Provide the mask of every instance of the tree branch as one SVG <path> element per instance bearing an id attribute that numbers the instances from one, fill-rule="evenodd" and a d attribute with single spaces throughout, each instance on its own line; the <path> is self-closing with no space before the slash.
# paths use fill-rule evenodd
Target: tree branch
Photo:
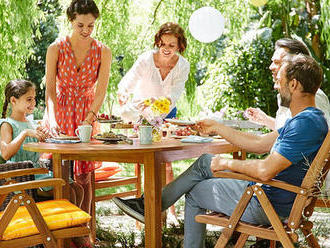
<path id="1" fill-rule="evenodd" d="M 150 24 L 154 24 L 154 23 L 156 19 L 157 12 L 159 8 L 161 3 L 162 3 L 163 0 L 160 0 L 157 5 L 154 12 L 153 19 L 152 23 Z"/>

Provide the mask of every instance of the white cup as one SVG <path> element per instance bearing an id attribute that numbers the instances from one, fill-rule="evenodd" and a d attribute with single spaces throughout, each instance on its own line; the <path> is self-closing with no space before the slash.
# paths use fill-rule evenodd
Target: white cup
<path id="1" fill-rule="evenodd" d="M 90 125 L 80 125 L 82 126 L 77 126 L 79 127 L 75 130 L 75 134 L 80 138 L 81 142 L 86 143 L 90 142 L 92 130 L 92 126 Z"/>

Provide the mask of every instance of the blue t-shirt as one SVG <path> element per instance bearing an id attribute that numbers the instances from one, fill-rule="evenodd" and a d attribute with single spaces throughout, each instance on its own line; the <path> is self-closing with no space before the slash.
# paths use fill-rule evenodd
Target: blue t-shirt
<path id="1" fill-rule="evenodd" d="M 305 175 L 309 167 L 323 142 L 328 131 L 328 126 L 324 117 L 324 113 L 318 109 L 313 107 L 308 107 L 292 118 L 288 119 L 283 127 L 278 130 L 279 135 L 270 152 L 277 152 L 293 163 L 290 166 L 276 175 L 274 179 L 280 180 L 297 186 L 300 186 Z M 272 204 L 278 214 L 283 217 L 289 216 L 296 194 L 274 187 L 267 185 L 263 185 L 262 187 Z"/>

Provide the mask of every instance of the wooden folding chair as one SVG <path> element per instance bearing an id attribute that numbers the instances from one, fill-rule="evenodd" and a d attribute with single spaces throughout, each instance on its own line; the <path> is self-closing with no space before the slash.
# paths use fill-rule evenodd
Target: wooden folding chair
<path id="1" fill-rule="evenodd" d="M 0 213 L 0 248 L 18 248 L 34 246 L 38 244 L 42 244 L 47 248 L 63 247 L 63 239 L 75 237 L 86 236 L 90 235 L 90 230 L 86 225 L 90 220 L 91 217 L 86 213 L 66 200 L 57 199 L 50 201 L 35 203 L 34 199 L 25 192 L 24 190 L 51 186 L 57 189 L 65 185 L 65 180 L 57 178 L 52 179 L 38 180 L 17 183 L 11 178 L 37 174 L 44 174 L 49 171 L 44 168 L 32 168 L 30 169 L 23 169 L 11 171 L 0 172 L 0 180 L 4 179 L 8 182 L 0 187 L 0 205 L 4 201 L 9 193 L 14 192 L 15 194 L 11 199 L 4 211 Z M 26 227 L 18 226 L 23 223 L 32 223 Z M 52 208 L 48 206 L 58 206 Z M 64 217 L 61 220 L 60 216 Z"/>
<path id="2" fill-rule="evenodd" d="M 312 233 L 313 223 L 307 219 L 313 214 L 316 201 L 318 197 L 318 193 L 323 182 L 325 172 L 329 169 L 330 163 L 330 131 L 326 137 L 319 151 L 314 159 L 303 180 L 301 186 L 296 186 L 277 180 L 271 180 L 267 182 L 263 182 L 239 173 L 229 172 L 218 172 L 213 175 L 217 177 L 230 178 L 241 180 L 253 181 L 257 183 L 264 184 L 283 189 L 297 194 L 289 217 L 287 221 L 282 222 L 273 207 L 263 190 L 258 184 L 247 187 L 235 209 L 230 217 L 218 213 L 214 213 L 196 216 L 195 219 L 197 222 L 216 225 L 225 227 L 215 247 L 218 248 L 225 248 L 234 231 L 239 232 L 240 235 L 236 243 L 235 248 L 242 248 L 249 236 L 255 236 L 258 238 L 270 240 L 271 247 L 276 247 L 276 241 L 280 241 L 284 248 L 294 248 L 294 243 L 298 241 L 298 235 L 296 232 L 299 228 L 304 235 L 310 247 L 315 248 L 320 247 L 316 239 Z M 271 224 L 270 226 L 259 226 L 240 221 L 240 219 L 253 195 L 257 197 Z"/>
<path id="3" fill-rule="evenodd" d="M 135 189 L 129 191 L 123 192 L 114 193 L 95 197 L 95 202 L 100 201 L 109 200 L 113 198 L 114 197 L 124 197 L 131 196 L 140 197 L 141 195 L 141 166 L 139 163 L 135 164 L 135 176 L 131 177 L 116 177 L 110 178 L 106 180 L 95 182 L 95 190 L 99 189 L 117 187 L 131 184 L 135 186 Z"/>

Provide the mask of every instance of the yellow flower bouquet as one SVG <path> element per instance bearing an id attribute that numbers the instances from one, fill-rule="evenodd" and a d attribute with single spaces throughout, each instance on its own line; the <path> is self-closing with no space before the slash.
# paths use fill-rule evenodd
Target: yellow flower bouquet
<path id="1" fill-rule="evenodd" d="M 170 109 L 171 102 L 168 98 L 164 97 L 153 99 L 155 98 L 149 98 L 144 100 L 144 104 L 146 108 L 142 115 L 141 114 L 140 119 L 137 124 L 151 126 L 153 127 L 152 135 L 153 133 L 153 141 L 156 142 L 161 140 L 162 136 L 161 130 L 161 126 L 163 122 L 163 118 L 169 113 Z"/>

